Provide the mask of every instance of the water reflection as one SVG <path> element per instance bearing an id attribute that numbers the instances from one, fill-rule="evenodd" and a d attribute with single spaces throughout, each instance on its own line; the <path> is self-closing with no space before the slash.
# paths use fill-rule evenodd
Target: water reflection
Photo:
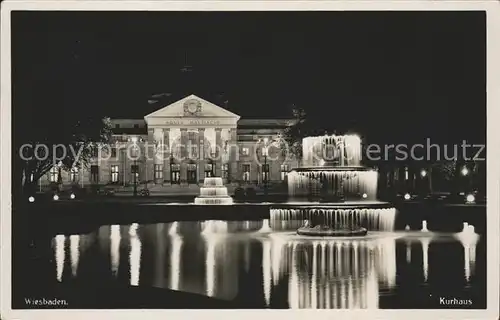
<path id="1" fill-rule="evenodd" d="M 271 232 L 273 224 L 268 221 L 208 221 L 203 222 L 181 222 L 123 226 L 117 225 L 103 226 L 96 232 L 86 235 L 57 235 L 54 239 L 54 248 L 56 275 L 58 281 L 65 281 L 67 277 L 64 272 L 67 238 L 69 238 L 69 250 L 72 277 L 99 277 L 91 272 L 84 272 L 90 265 L 84 261 L 92 260 L 110 270 L 110 276 L 117 281 L 126 281 L 133 286 L 151 286 L 196 293 L 227 300 L 261 298 L 261 306 L 266 307 L 309 308 L 358 308 L 369 309 L 380 308 L 380 293 L 397 292 L 397 277 L 405 263 L 420 268 L 424 283 L 429 282 L 429 272 L 440 264 L 431 252 L 441 248 L 444 237 L 417 235 L 405 238 L 405 234 L 383 234 L 379 236 L 355 239 L 307 239 L 285 231 Z M 467 283 L 475 273 L 476 246 L 480 236 L 460 233 L 455 237 L 464 249 L 464 276 Z M 402 263 L 398 262 L 398 244 L 400 244 Z M 119 277 L 124 271 L 128 277 Z M 279 228 L 290 228 L 280 224 Z M 98 246 L 91 246 L 96 241 Z"/>
<path id="2" fill-rule="evenodd" d="M 129 256 L 130 272 L 130 285 L 136 286 L 139 285 L 139 277 L 141 262 L 141 242 L 137 234 L 138 225 L 135 223 L 130 226 L 129 232 L 130 236 L 130 252 Z"/>
<path id="3" fill-rule="evenodd" d="M 66 237 L 63 235 L 57 235 L 55 238 L 55 250 L 56 269 L 56 273 L 57 281 L 61 282 L 64 269 L 65 259 L 65 243 Z"/>
<path id="4" fill-rule="evenodd" d="M 72 275 L 76 277 L 78 267 L 80 252 L 79 253 L 80 247 L 80 236 L 78 235 L 71 235 L 70 238 L 70 255 L 71 267 Z"/>
<path id="5" fill-rule="evenodd" d="M 120 259 L 120 244 L 121 240 L 120 227 L 119 225 L 112 225 L 110 228 L 110 247 L 111 267 L 111 271 L 113 276 L 117 276 L 119 263 Z"/>

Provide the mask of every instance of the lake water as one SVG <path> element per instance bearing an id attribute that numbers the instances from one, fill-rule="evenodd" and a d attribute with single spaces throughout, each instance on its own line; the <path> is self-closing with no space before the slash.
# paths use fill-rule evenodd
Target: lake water
<path id="1" fill-rule="evenodd" d="M 142 225 L 103 225 L 91 233 L 75 235 L 57 235 L 52 240 L 54 279 L 61 282 L 82 281 L 96 284 L 113 281 L 134 286 L 165 288 L 199 294 L 229 301 L 243 301 L 251 307 L 265 308 L 485 308 L 485 242 L 482 238 L 466 241 L 452 234 L 428 234 L 417 231 L 384 233 L 371 231 L 367 237 L 356 239 L 316 239 L 296 235 L 294 231 L 298 222 L 289 221 L 275 225 L 260 221 L 218 221 L 196 222 L 191 221 Z"/>

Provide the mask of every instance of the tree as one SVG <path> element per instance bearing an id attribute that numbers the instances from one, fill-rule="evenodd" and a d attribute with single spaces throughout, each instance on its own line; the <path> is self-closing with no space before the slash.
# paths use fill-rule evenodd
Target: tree
<path id="1" fill-rule="evenodd" d="M 90 159 L 98 154 L 99 149 L 106 152 L 111 135 L 111 123 L 109 118 L 106 117 L 101 119 L 91 118 L 73 121 L 73 125 L 59 125 L 55 122 L 50 124 L 44 123 L 36 128 L 36 130 L 28 130 L 20 137 L 23 139 L 16 139 L 15 148 L 13 154 L 16 160 L 13 164 L 16 168 L 14 180 L 16 188 L 15 192 L 29 192 L 33 191 L 38 180 L 54 166 L 59 166 L 60 169 L 69 170 L 74 167 L 88 167 Z"/>
<path id="2" fill-rule="evenodd" d="M 292 113 L 293 119 L 289 126 L 286 127 L 280 135 L 281 145 L 281 149 L 285 152 L 290 153 L 298 159 L 301 159 L 302 155 L 302 139 L 308 135 L 309 131 L 309 123 L 306 118 L 306 113 L 304 109 L 297 107 L 294 104 L 292 107 Z"/>

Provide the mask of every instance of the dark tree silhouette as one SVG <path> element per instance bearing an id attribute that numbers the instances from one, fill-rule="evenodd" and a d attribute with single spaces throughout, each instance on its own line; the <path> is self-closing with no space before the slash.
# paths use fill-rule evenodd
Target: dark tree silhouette
<path id="1" fill-rule="evenodd" d="M 21 140 L 17 137 L 13 152 L 16 160 L 15 166 L 17 170 L 14 182 L 16 182 L 17 191 L 31 192 L 39 179 L 45 174 L 54 166 L 60 166 L 59 170 L 69 170 L 73 167 L 88 167 L 90 159 L 97 154 L 99 148 L 106 153 L 111 135 L 111 125 L 109 117 L 103 119 L 85 119 L 81 121 L 76 121 L 73 126 L 69 126 L 61 125 L 59 119 L 55 119 L 52 123 L 46 122 L 32 130 L 26 131 Z"/>

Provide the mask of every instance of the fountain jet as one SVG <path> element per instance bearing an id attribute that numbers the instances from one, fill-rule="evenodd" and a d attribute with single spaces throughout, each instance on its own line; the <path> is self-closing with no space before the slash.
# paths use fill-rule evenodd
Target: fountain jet
<path id="1" fill-rule="evenodd" d="M 387 203 L 376 201 L 378 172 L 373 169 L 361 166 L 361 141 L 359 137 L 354 135 L 326 135 L 315 137 L 308 137 L 303 139 L 303 167 L 293 169 L 287 176 L 290 198 L 295 199 L 308 199 L 305 203 L 291 203 L 276 206 L 271 209 L 271 220 L 275 221 L 277 216 L 283 219 L 290 219 L 297 220 L 303 223 L 297 231 L 298 234 L 312 236 L 365 236 L 368 230 L 374 230 L 393 231 L 396 210 Z"/>

